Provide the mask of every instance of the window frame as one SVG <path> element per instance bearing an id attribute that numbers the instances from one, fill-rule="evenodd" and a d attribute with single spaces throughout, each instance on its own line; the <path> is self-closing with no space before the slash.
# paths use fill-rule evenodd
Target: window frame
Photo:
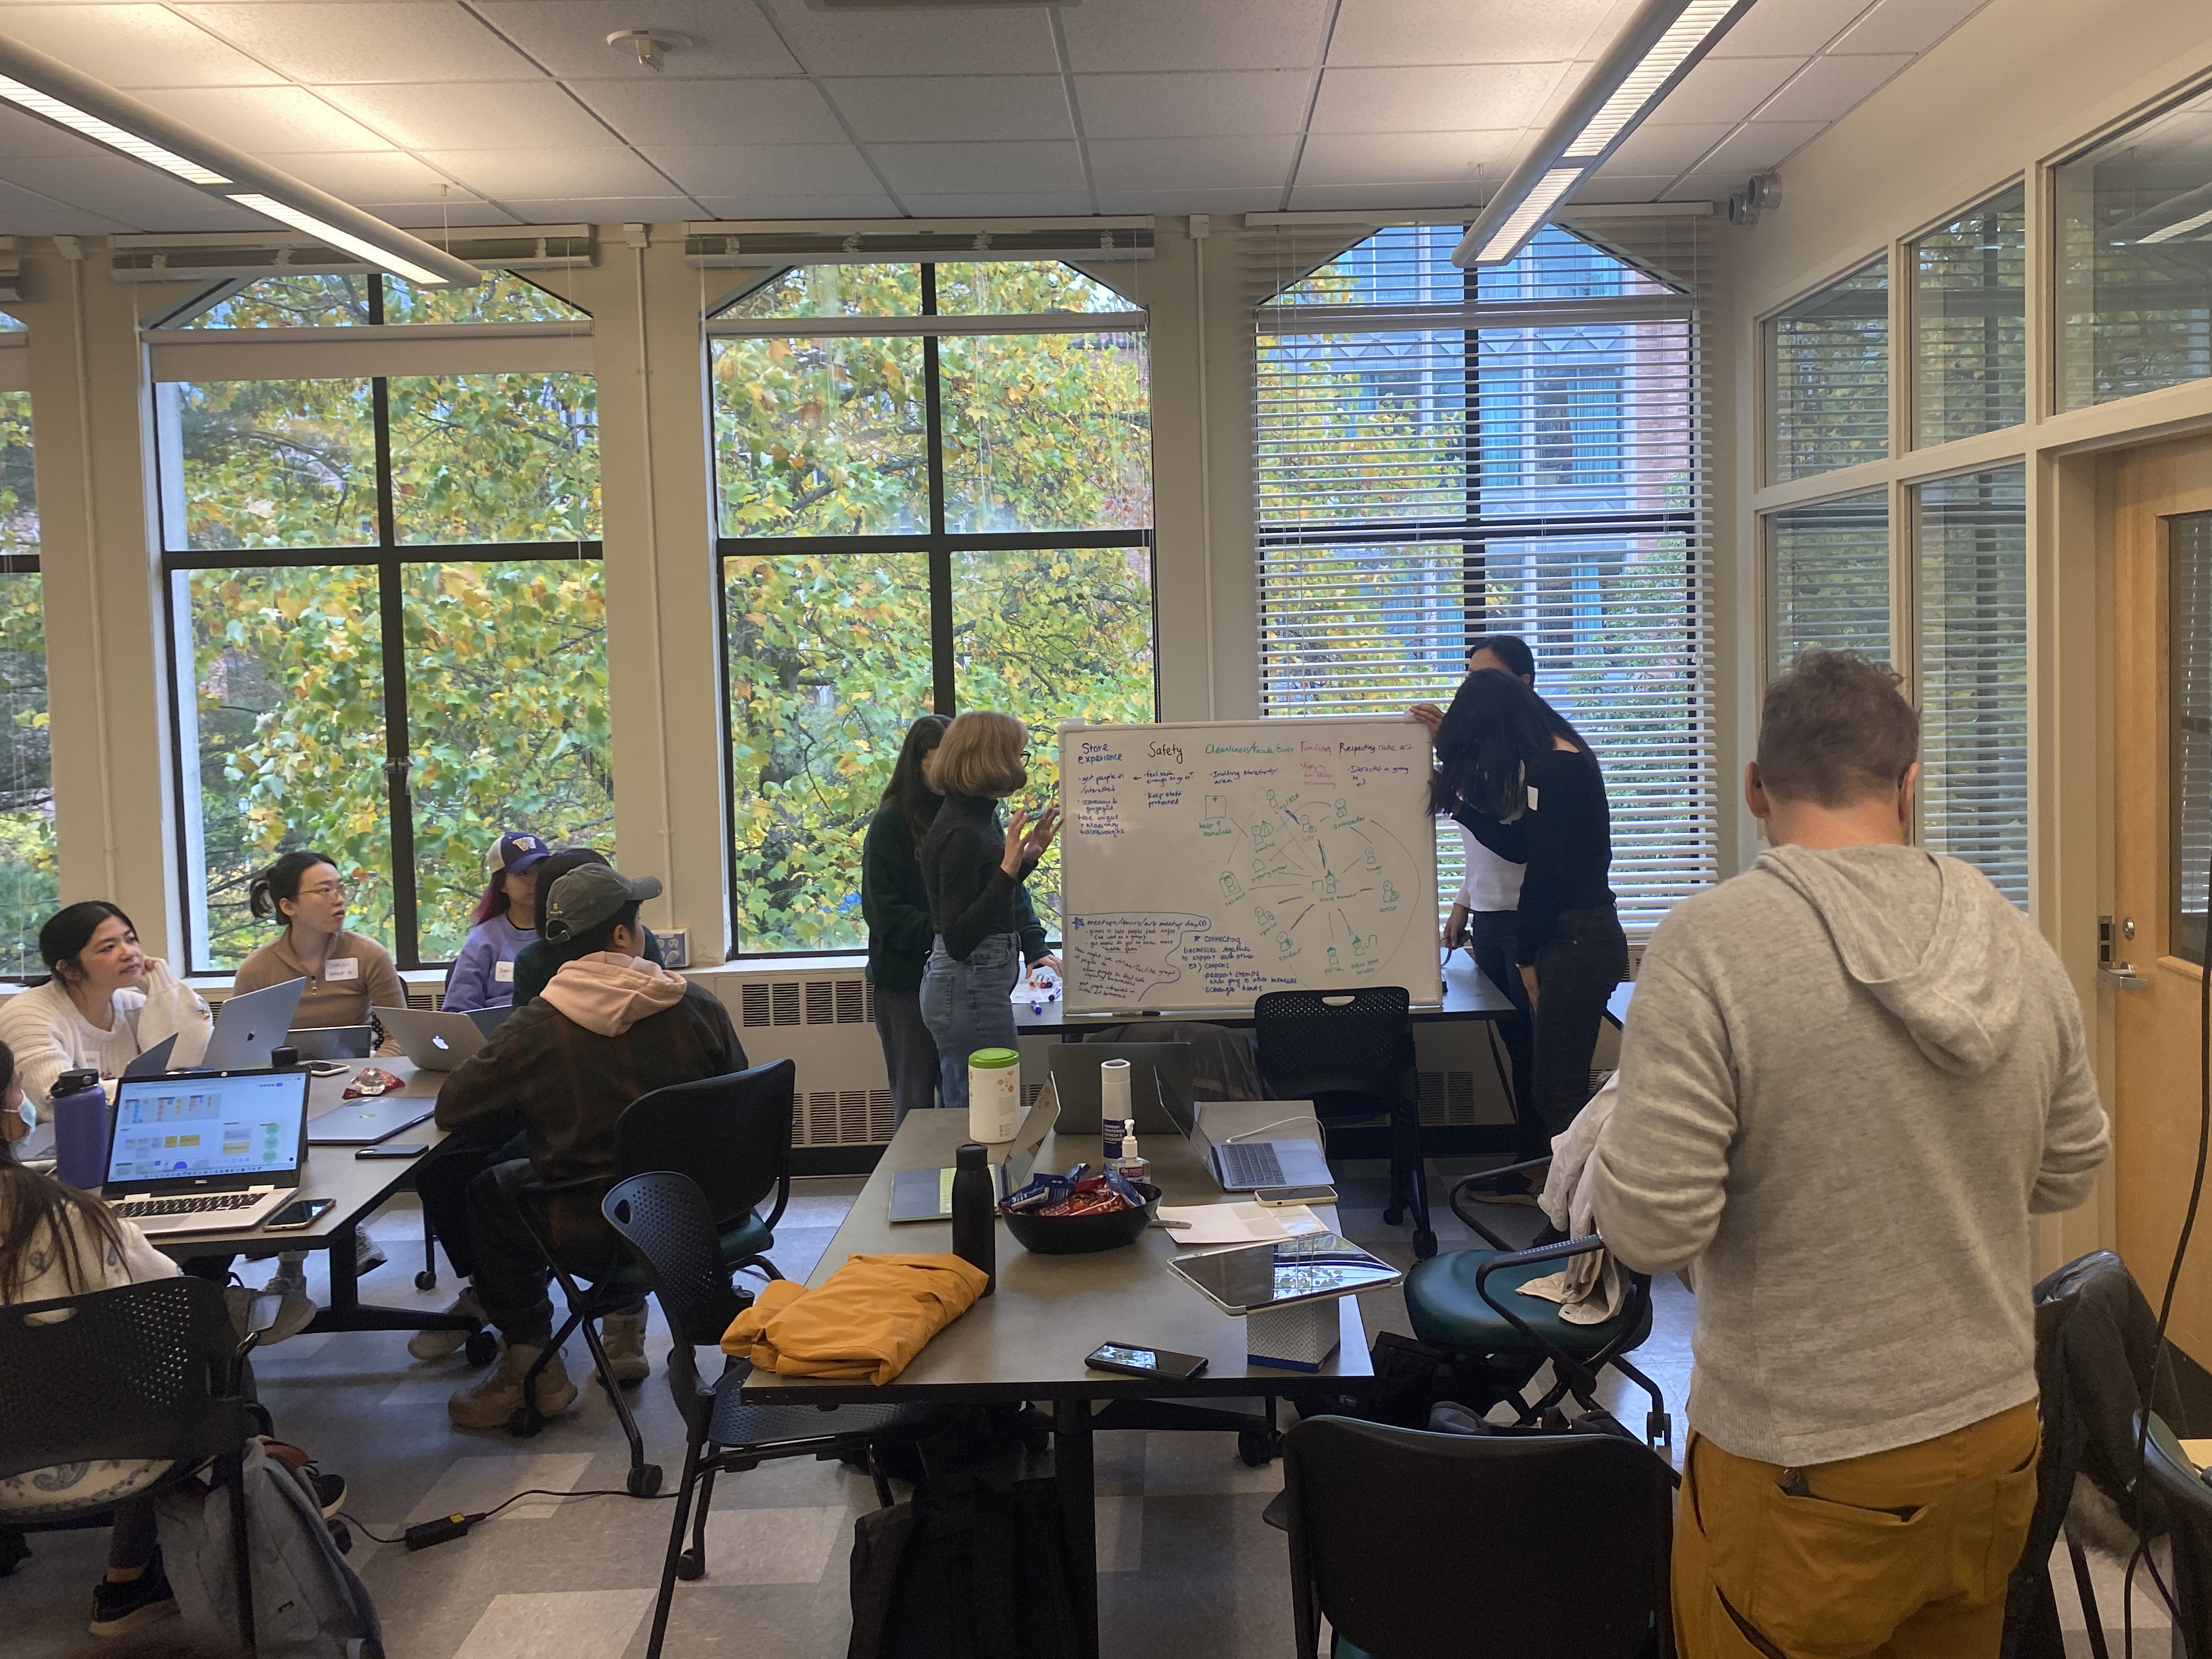
<path id="1" fill-rule="evenodd" d="M 179 578 L 210 569 L 337 567 L 375 570 L 378 580 L 380 673 L 383 696 L 385 809 L 392 865 L 393 960 L 401 970 L 450 969 L 453 963 L 423 957 L 414 846 L 415 801 L 410 785 L 409 682 L 405 640 L 406 569 L 411 566 L 472 562 L 604 562 L 604 537 L 559 541 L 454 543 L 398 541 L 393 481 L 390 380 L 416 374 L 268 376 L 269 380 L 368 379 L 377 532 L 374 543 L 351 545 L 197 550 L 172 548 L 159 505 L 155 508 L 165 641 L 179 641 Z M 184 766 L 172 766 L 173 841 L 180 899 L 207 883 L 208 872 L 191 866 L 186 823 L 198 805 L 186 798 Z M 184 699 L 198 684 L 198 662 L 172 660 L 167 672 L 168 738 L 173 757 L 185 754 Z M 227 970 L 210 964 L 211 942 L 193 928 L 194 905 L 185 897 L 179 908 L 184 958 L 191 975 L 216 975 Z M 357 329 L 366 342 L 385 335 L 403 339 L 417 325 L 387 325 L 383 319 L 384 278 L 375 272 L 369 282 L 371 321 Z M 151 469 L 155 503 L 167 500 L 170 483 L 159 443 L 155 445 Z M 252 343 L 287 343 L 293 331 L 274 329 L 251 331 Z M 149 381 L 149 396 L 158 398 L 165 381 Z"/>
<path id="2" fill-rule="evenodd" d="M 1002 337 L 1018 335 L 1142 333 L 1148 342 L 1147 404 L 1150 401 L 1149 311 L 1020 313 L 941 313 L 938 309 L 936 265 L 973 263 L 970 258 L 920 259 L 921 308 L 914 314 L 725 319 L 711 314 L 705 319 L 710 492 L 714 515 L 719 732 L 723 774 L 726 917 L 733 961 L 865 957 L 866 945 L 782 950 L 748 949 L 736 836 L 739 782 L 731 760 L 734 738 L 730 690 L 732 668 L 726 610 L 730 562 L 733 558 L 786 554 L 835 557 L 920 552 L 929 561 L 932 710 L 951 716 L 958 712 L 955 653 L 954 559 L 963 553 L 1145 549 L 1150 568 L 1154 719 L 1160 700 L 1157 499 L 1146 526 L 1111 531 L 947 532 L 941 340 L 950 337 Z M 712 380 L 714 343 L 732 338 L 921 338 L 929 528 L 921 532 L 874 535 L 731 536 L 724 534 Z M 742 293 L 718 302 L 718 313 L 798 267 L 796 263 L 767 270 Z M 868 263 L 906 264 L 906 259 L 877 259 Z"/>

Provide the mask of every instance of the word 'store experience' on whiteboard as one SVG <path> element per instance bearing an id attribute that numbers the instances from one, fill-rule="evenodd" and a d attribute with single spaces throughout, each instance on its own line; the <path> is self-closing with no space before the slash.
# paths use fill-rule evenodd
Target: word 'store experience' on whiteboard
<path id="1" fill-rule="evenodd" d="M 1121 726 L 1066 726 L 1060 732 L 1066 1005 L 1071 1012 L 1249 1008 L 1260 994 L 1279 989 L 1350 990 L 1368 985 L 1404 985 L 1417 1003 L 1442 999 L 1436 936 L 1436 827 L 1426 802 L 1431 751 L 1426 731 L 1412 718 L 1347 717 Z"/>

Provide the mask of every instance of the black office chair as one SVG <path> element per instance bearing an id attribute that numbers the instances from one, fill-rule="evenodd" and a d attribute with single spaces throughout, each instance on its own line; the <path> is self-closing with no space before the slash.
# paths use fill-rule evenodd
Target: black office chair
<path id="1" fill-rule="evenodd" d="M 731 1359 L 712 1384 L 702 1379 L 694 1346 L 715 1345 L 751 1297 L 733 1289 L 714 1206 L 685 1174 L 663 1171 L 627 1177 L 605 1194 L 602 1212 L 629 1245 L 644 1279 L 658 1299 L 673 1338 L 665 1370 L 672 1395 L 687 1426 L 685 1453 L 647 1656 L 659 1659 L 676 1579 L 696 1580 L 705 1573 L 704 1533 L 716 1474 L 751 1469 L 766 1460 L 810 1455 L 821 1459 L 865 1457 L 883 1504 L 892 1499 L 875 1447 L 888 1434 L 922 1425 L 925 1408 L 893 1406 L 806 1407 L 747 1405 L 739 1392 L 750 1364 Z M 690 1548 L 683 1547 L 687 1524 L 693 1528 Z"/>
<path id="2" fill-rule="evenodd" d="M 510 1432 L 525 1438 L 538 1433 L 545 1420 L 535 1404 L 536 1379 L 570 1334 L 581 1330 L 600 1382 L 614 1407 L 632 1453 L 628 1489 L 635 1496 L 652 1497 L 662 1483 L 660 1466 L 647 1462 L 635 1418 L 609 1364 L 593 1320 L 639 1295 L 647 1284 L 641 1269 L 620 1247 L 584 1288 L 552 1249 L 545 1206 L 558 1194 L 576 1192 L 599 1194 L 623 1177 L 662 1170 L 684 1170 L 701 1187 L 717 1224 L 719 1256 L 728 1272 L 750 1268 L 769 1279 L 781 1276 L 766 1255 L 790 1194 L 789 1155 L 796 1073 L 794 1062 L 785 1059 L 726 1076 L 656 1090 L 627 1107 L 615 1127 L 616 1174 L 561 1182 L 532 1182 L 521 1189 L 518 1209 L 567 1296 L 569 1316 L 523 1377 L 524 1401 L 509 1422 Z M 773 1194 L 774 1206 L 766 1218 L 756 1212 Z"/>
<path id="3" fill-rule="evenodd" d="M 2212 1492 L 2166 1421 L 2153 1412 L 2142 1444 L 2144 1475 L 2148 1485 L 2154 1522 L 2169 1539 L 2174 1624 L 2184 1638 L 2184 1651 L 2192 1655 L 2204 1652 L 2203 1638 L 2212 1625 Z M 2138 1415 L 2136 1432 L 2143 1433 L 2143 1419 Z"/>
<path id="4" fill-rule="evenodd" d="M 1282 991 L 1261 995 L 1254 1006 L 1259 1072 L 1275 1099 L 1310 1099 L 1323 1121 L 1387 1114 L 1391 1133 L 1391 1194 L 1382 1218 L 1396 1226 L 1410 1207 L 1413 1216 L 1415 1255 L 1423 1261 L 1436 1255 L 1419 1139 L 1419 1090 L 1408 992 L 1401 987 L 1370 987 L 1349 992 Z"/>
<path id="5" fill-rule="evenodd" d="M 230 1494 L 240 1650 L 251 1658 L 257 1643 L 241 1458 L 249 1438 L 265 1431 L 265 1419 L 243 1393 L 243 1362 L 257 1338 L 239 1339 L 221 1285 L 182 1276 L 42 1302 L 0 1307 L 0 1479 L 68 1464 L 113 1459 L 167 1465 L 124 1496 L 151 1495 L 191 1477 L 211 1459 Z M 89 1522 L 112 1508 L 112 1491 L 89 1503 L 0 1510 L 0 1532 L 20 1533 Z"/>
<path id="6" fill-rule="evenodd" d="M 1457 1437 L 1321 1415 L 1295 1425 L 1286 1436 L 1285 1471 L 1296 1646 L 1298 1659 L 1318 1659 L 1321 1620 L 1333 1628 L 1332 1659 L 1461 1659 L 1472 1653 L 1512 1655 L 1517 1659 L 1632 1659 L 1673 1651 L 1668 1586 L 1673 1491 L 1670 1468 L 1650 1450 L 1613 1433 Z"/>

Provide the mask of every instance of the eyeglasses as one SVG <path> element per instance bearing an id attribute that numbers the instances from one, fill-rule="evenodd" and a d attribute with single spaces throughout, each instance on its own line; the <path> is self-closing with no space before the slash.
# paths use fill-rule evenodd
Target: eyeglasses
<path id="1" fill-rule="evenodd" d="M 325 898 L 332 896 L 346 898 L 350 891 L 346 885 L 341 883 L 325 883 L 317 885 L 299 890 L 299 896 L 303 898 Z"/>

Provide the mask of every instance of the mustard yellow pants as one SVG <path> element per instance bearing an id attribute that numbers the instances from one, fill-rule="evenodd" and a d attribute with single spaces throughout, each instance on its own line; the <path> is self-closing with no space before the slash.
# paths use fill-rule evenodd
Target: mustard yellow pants
<path id="1" fill-rule="evenodd" d="M 1687 1659 L 1993 1659 L 1999 1650 L 2008 1576 L 2017 1563 L 2035 1508 L 2039 1426 L 2033 1401 L 1925 1442 L 1797 1470 L 1735 1455 L 1693 1434 L 1686 1454 L 1671 1569 L 1678 1650 Z"/>

